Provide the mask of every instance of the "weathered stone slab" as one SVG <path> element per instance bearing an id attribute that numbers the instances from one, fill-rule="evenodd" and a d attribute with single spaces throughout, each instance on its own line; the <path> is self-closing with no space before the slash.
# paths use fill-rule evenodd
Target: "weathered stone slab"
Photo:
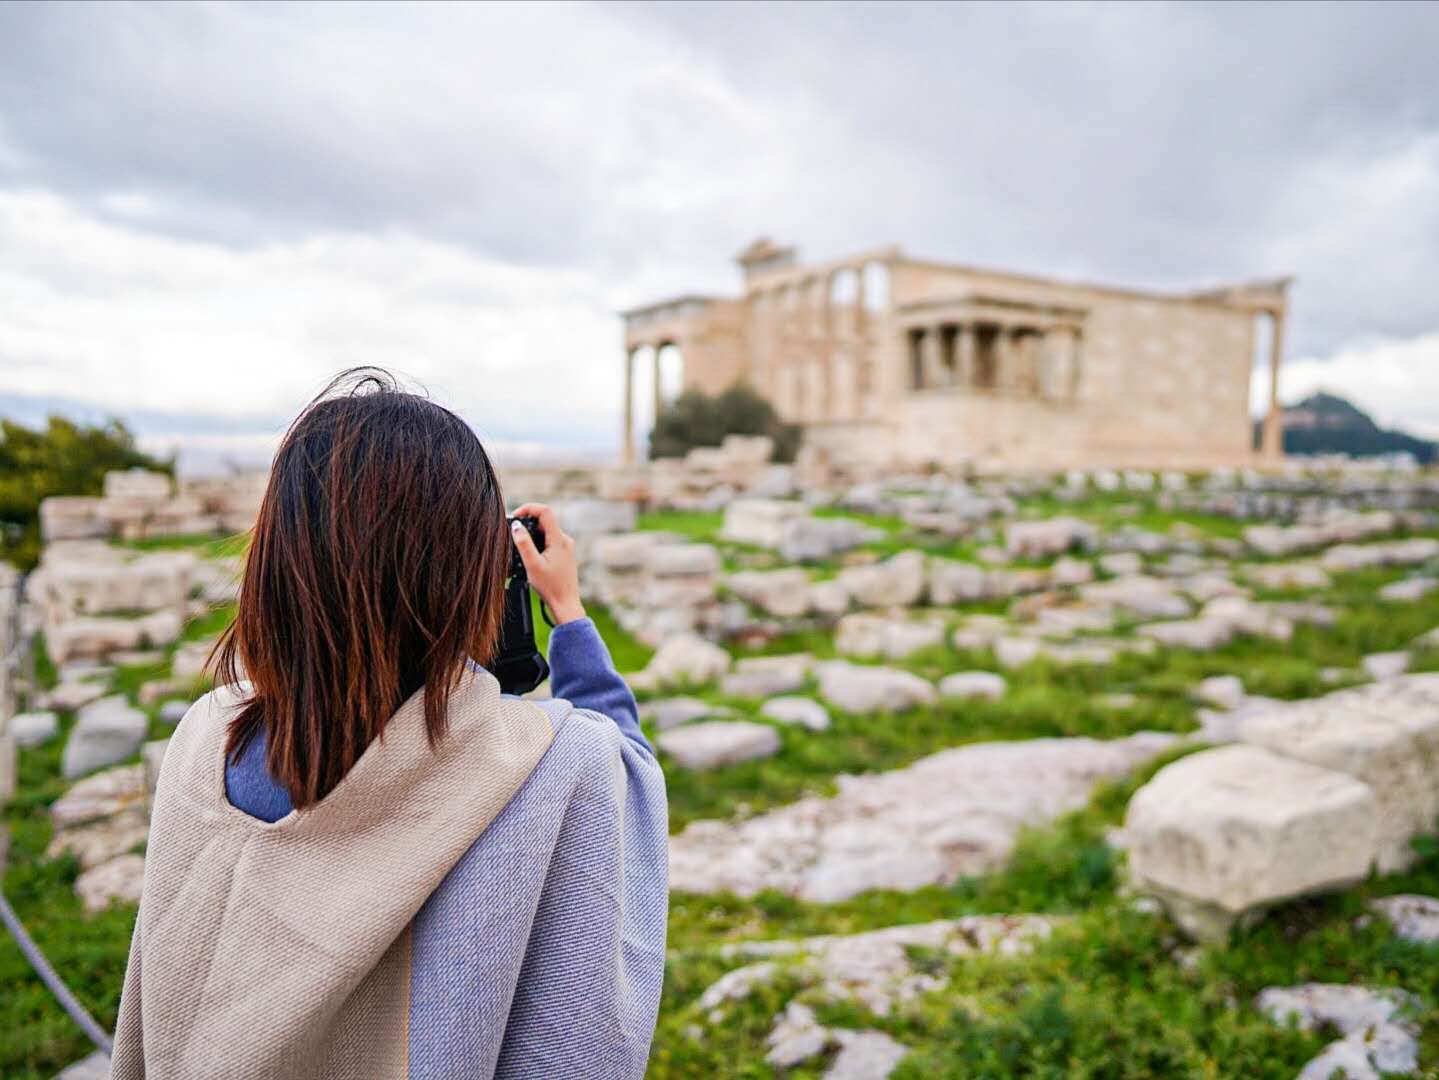
<path id="1" fill-rule="evenodd" d="M 625 500 L 577 499 L 554 500 L 551 504 L 564 531 L 574 537 L 581 538 L 602 534 L 630 532 L 635 529 L 637 514 L 635 503 Z"/>
<path id="2" fill-rule="evenodd" d="M 1234 636 L 1235 631 L 1231 623 L 1220 619 L 1197 618 L 1147 624 L 1139 627 L 1137 633 L 1168 647 L 1188 649 L 1198 651 L 1212 651 L 1228 643 Z"/>
<path id="3" fill-rule="evenodd" d="M 848 567 L 840 571 L 837 580 L 859 606 L 881 608 L 907 606 L 917 603 L 924 594 L 926 570 L 924 555 L 918 551 L 905 551 L 881 562 L 866 566 Z"/>
<path id="4" fill-rule="evenodd" d="M 55 737 L 58 733 L 58 718 L 55 712 L 47 711 L 38 711 L 18 714 L 10 719 L 9 726 L 9 733 L 18 747 L 28 747 L 42 745 Z"/>
<path id="5" fill-rule="evenodd" d="M 656 738 L 659 748 L 681 766 L 690 769 L 703 770 L 772 756 L 782 748 L 779 734 L 773 727 L 744 721 L 703 721 L 663 732 Z"/>
<path id="6" fill-rule="evenodd" d="M 1003 697 L 1007 687 L 1004 677 L 996 673 L 984 671 L 955 672 L 942 678 L 937 686 L 941 698 L 950 701 L 977 699 L 997 700 Z"/>
<path id="7" fill-rule="evenodd" d="M 721 688 L 727 695 L 750 698 L 767 697 L 799 690 L 809 678 L 813 665 L 813 658 L 807 654 L 787 654 L 775 656 L 747 657 L 735 661 L 734 670 L 722 677 Z"/>
<path id="8" fill-rule="evenodd" d="M 143 804 L 136 803 L 121 810 L 112 816 L 93 821 L 56 833 L 46 851 L 47 857 L 52 859 L 66 853 L 73 854 L 82 870 L 93 868 L 125 854 L 146 841 L 149 831 L 148 815 Z"/>
<path id="9" fill-rule="evenodd" d="M 87 912 L 93 913 L 103 910 L 114 902 L 136 904 L 140 901 L 144 877 L 144 857 L 136 854 L 125 854 L 84 872 L 75 880 L 75 890 Z"/>
<path id="10" fill-rule="evenodd" d="M 1199 700 L 1225 710 L 1232 710 L 1239 707 L 1245 699 L 1245 689 L 1242 681 L 1239 677 L 1231 675 L 1216 675 L 1203 680 L 1195 687 L 1194 696 Z"/>
<path id="11" fill-rule="evenodd" d="M 1366 673 L 1375 680 L 1388 680 L 1407 672 L 1412 657 L 1408 651 L 1400 650 L 1370 654 L 1362 657 L 1361 664 Z"/>
<path id="12" fill-rule="evenodd" d="M 82 779 L 70 787 L 50 808 L 52 826 L 57 833 L 97 820 L 113 816 L 128 808 L 142 805 L 145 793 L 145 781 L 143 765 L 128 765 L 105 770 Z"/>
<path id="13" fill-rule="evenodd" d="M 731 657 L 725 650 L 695 635 L 679 635 L 662 643 L 645 669 L 647 674 L 660 686 L 691 684 L 697 685 L 712 681 L 729 671 L 732 665 Z"/>
<path id="14" fill-rule="evenodd" d="M 60 711 L 70 711 L 81 707 L 104 696 L 106 692 L 106 686 L 104 682 L 77 681 L 73 682 L 62 682 L 46 695 L 45 700 L 49 708 Z"/>
<path id="15" fill-rule="evenodd" d="M 1416 602 L 1426 596 L 1439 586 L 1439 580 L 1433 577 L 1425 576 L 1411 578 L 1391 583 L 1380 588 L 1378 594 L 1381 600 L 1401 603 Z"/>
<path id="16" fill-rule="evenodd" d="M 1124 611 L 1139 619 L 1180 619 L 1190 615 L 1193 609 L 1191 603 L 1176 590 L 1171 582 L 1145 575 L 1136 575 L 1093 583 L 1080 588 L 1080 596 L 1090 604 L 1110 606 Z"/>
<path id="17" fill-rule="evenodd" d="M 730 574 L 725 583 L 733 594 L 768 614 L 782 619 L 803 616 L 809 610 L 810 586 L 808 574 L 801 568 L 792 567 L 773 571 L 746 571 Z"/>
<path id="18" fill-rule="evenodd" d="M 800 726 L 812 731 L 823 731 L 829 729 L 831 721 L 829 714 L 822 704 L 808 697 L 795 695 L 772 698 L 764 703 L 760 710 L 760 715 L 781 723 Z"/>
<path id="19" fill-rule="evenodd" d="M 942 644 L 945 636 L 945 624 L 935 621 L 920 621 L 869 614 L 859 613 L 843 616 L 836 627 L 835 648 L 841 655 L 862 658 L 880 658 L 899 659 L 921 650 Z"/>
<path id="20" fill-rule="evenodd" d="M 648 701 L 639 706 L 639 717 L 659 731 L 665 731 L 699 720 L 725 716 L 727 711 L 710 703 L 694 697 L 673 697 Z"/>
<path id="21" fill-rule="evenodd" d="M 1094 525 L 1076 518 L 1062 516 L 1033 521 L 1012 521 L 1005 529 L 1006 549 L 1011 558 L 1043 558 L 1092 547 L 1099 533 Z"/>
<path id="22" fill-rule="evenodd" d="M 1439 943 L 1439 898 L 1414 894 L 1402 894 L 1372 900 L 1369 907 L 1390 922 L 1396 936 L 1403 940 L 1423 944 Z"/>
<path id="23" fill-rule="evenodd" d="M 943 751 L 896 772 L 838 778 L 839 793 L 831 798 L 813 797 L 740 822 L 700 821 L 671 839 L 671 884 L 674 889 L 698 892 L 732 891 L 746 897 L 769 887 L 808 900 L 832 903 L 871 889 L 912 889 L 994 870 L 1009 858 L 1020 828 L 1040 825 L 1084 805 L 1098 782 L 1121 776 L 1175 743 L 1175 736 L 1150 733 L 1119 740 L 1045 739 L 977 744 Z"/>
<path id="24" fill-rule="evenodd" d="M 1262 588 L 1276 590 L 1313 590 L 1329 588 L 1332 583 L 1330 575 L 1316 563 L 1308 562 L 1257 564 L 1244 568 L 1245 577 Z"/>
<path id="25" fill-rule="evenodd" d="M 1239 740 L 1294 759 L 1353 776 L 1371 787 L 1376 808 L 1375 857 L 1380 872 L 1389 873 L 1405 868 L 1414 861 L 1411 839 L 1432 829 L 1439 812 L 1439 710 L 1431 710 L 1426 725 L 1421 716 L 1409 715 L 1405 724 L 1382 707 L 1333 696 L 1277 706 L 1244 719 L 1239 728 Z"/>
<path id="26" fill-rule="evenodd" d="M 1402 990 L 1374 990 L 1356 985 L 1311 983 L 1292 987 L 1270 987 L 1260 993 L 1255 1005 L 1277 1024 L 1294 1024 L 1302 1030 L 1311 1031 L 1333 1028 L 1343 1036 L 1305 1066 L 1298 1080 L 1330 1080 L 1341 1075 L 1351 1080 L 1379 1080 L 1381 1075 L 1410 1074 L 1418 1068 L 1418 999 Z"/>
<path id="27" fill-rule="evenodd" d="M 820 696 L 833 707 L 852 713 L 900 712 L 916 706 L 934 704 L 938 698 L 935 689 L 930 682 L 913 673 L 889 668 L 853 664 L 838 661 L 821 664 L 818 669 Z"/>
<path id="28" fill-rule="evenodd" d="M 1376 849 L 1379 816 L 1374 791 L 1349 775 L 1281 756 L 1257 747 L 1236 745 L 1197 753 L 1166 766 L 1131 798 L 1124 827 L 1130 853 L 1129 867 L 1138 885 L 1163 899 L 1178 923 L 1204 941 L 1222 938 L 1239 917 L 1276 902 L 1357 882 L 1368 874 Z"/>
<path id="29" fill-rule="evenodd" d="M 130 706 L 122 694 L 95 701 L 81 709 L 67 739 L 62 760 L 62 771 L 65 777 L 73 779 L 108 765 L 116 764 L 136 753 L 144 739 L 148 728 L 148 719 L 144 713 Z"/>

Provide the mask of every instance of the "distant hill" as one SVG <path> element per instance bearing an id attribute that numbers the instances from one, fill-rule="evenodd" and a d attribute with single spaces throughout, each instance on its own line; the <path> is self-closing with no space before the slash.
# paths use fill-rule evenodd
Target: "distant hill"
<path id="1" fill-rule="evenodd" d="M 1360 457 L 1406 452 L 1425 465 L 1434 462 L 1438 448 L 1434 442 L 1389 429 L 1380 428 L 1368 415 L 1346 400 L 1331 394 L 1320 392 L 1283 409 L 1283 447 L 1286 454 L 1344 454 Z M 1255 438 L 1257 447 L 1262 422 L 1255 423 Z"/>

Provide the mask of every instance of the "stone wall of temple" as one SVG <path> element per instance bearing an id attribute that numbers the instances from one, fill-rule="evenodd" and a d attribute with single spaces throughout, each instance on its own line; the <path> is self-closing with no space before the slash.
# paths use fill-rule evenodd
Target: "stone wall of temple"
<path id="1" fill-rule="evenodd" d="M 648 347 L 658 369 L 658 348 L 671 344 L 683 351 L 683 386 L 713 393 L 744 377 L 769 399 L 784 418 L 806 425 L 807 440 L 830 453 L 902 463 L 973 461 L 1003 466 L 1109 466 L 1208 467 L 1253 461 L 1249 400 L 1257 318 L 1283 319 L 1287 282 L 1263 283 L 1194 294 L 1167 294 L 1069 282 L 911 259 L 890 248 L 820 264 L 800 264 L 792 250 L 762 242 L 741 257 L 746 289 L 740 299 L 686 297 L 626 313 L 626 370 L 633 372 L 638 351 Z M 626 446 L 634 444 L 632 412 L 627 412 Z"/>

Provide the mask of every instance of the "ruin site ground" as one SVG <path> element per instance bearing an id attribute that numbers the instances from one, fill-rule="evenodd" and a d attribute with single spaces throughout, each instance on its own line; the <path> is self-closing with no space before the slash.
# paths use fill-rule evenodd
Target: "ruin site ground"
<path id="1" fill-rule="evenodd" d="M 1044 476 L 820 475 L 765 463 L 764 448 L 741 441 L 648 476 L 528 475 L 505 478 L 510 499 L 551 498 L 583 546 L 585 593 L 619 668 L 630 675 L 669 781 L 672 891 L 666 982 L 650 1077 L 1439 1077 L 1439 476 L 1332 464 L 1261 473 L 1086 472 Z M 143 866 L 147 796 L 169 731 L 201 690 L 206 646 L 232 616 L 243 509 L 173 504 L 216 498 L 121 474 L 107 498 L 51 507 L 43 562 L 26 583 L 25 627 L 36 634 L 36 686 L 3 737 L 18 745 L 3 889 L 43 949 L 102 1024 L 113 1025 Z M 0 943 L 0 1076 L 48 1079 L 91 1049 L 7 940 Z"/>

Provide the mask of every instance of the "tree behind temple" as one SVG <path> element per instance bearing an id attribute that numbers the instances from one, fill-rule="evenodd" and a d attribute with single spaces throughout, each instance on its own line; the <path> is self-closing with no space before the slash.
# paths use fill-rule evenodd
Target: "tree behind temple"
<path id="1" fill-rule="evenodd" d="M 695 390 L 687 391 L 661 409 L 651 433 L 649 452 L 651 458 L 679 457 L 696 447 L 715 447 L 720 445 L 726 435 L 767 435 L 775 440 L 774 460 L 784 462 L 793 460 L 801 439 L 800 427 L 782 421 L 771 404 L 748 385 L 738 383 L 714 397 Z"/>

